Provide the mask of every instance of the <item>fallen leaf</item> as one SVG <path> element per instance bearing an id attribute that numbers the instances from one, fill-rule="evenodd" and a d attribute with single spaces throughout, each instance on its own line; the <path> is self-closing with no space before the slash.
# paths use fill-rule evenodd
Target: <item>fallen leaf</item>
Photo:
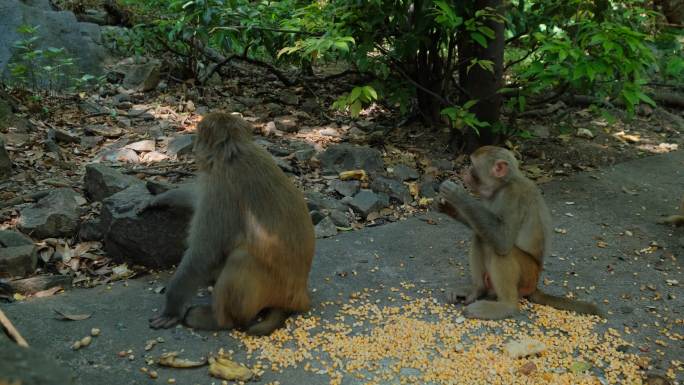
<path id="1" fill-rule="evenodd" d="M 207 360 L 203 359 L 199 361 L 193 361 L 186 359 L 178 358 L 179 352 L 176 351 L 172 352 L 168 352 L 161 355 L 157 363 L 162 366 L 177 368 L 194 368 L 203 366 L 207 364 Z M 223 379 L 229 380 L 227 377 Z M 156 343 L 157 341 L 151 340 Z"/>
<path id="2" fill-rule="evenodd" d="M 366 181 L 368 180 L 368 176 L 365 170 L 360 169 L 358 170 L 343 171 L 339 173 L 339 179 L 344 181 L 347 180 L 355 180 Z"/>
<path id="3" fill-rule="evenodd" d="M 209 373 L 211 376 L 228 381 L 248 381 L 255 375 L 250 369 L 235 362 L 219 356 L 218 358 L 210 360 Z"/>
<path id="4" fill-rule="evenodd" d="M 89 318 L 93 315 L 91 314 L 68 314 L 56 309 L 52 310 L 58 315 L 57 319 L 63 320 L 76 321 L 81 321 Z"/>
<path id="5" fill-rule="evenodd" d="M 52 296 L 61 291 L 64 289 L 60 286 L 56 286 L 49 289 L 39 291 L 33 294 L 33 297 L 38 298 L 40 298 Z"/>
<path id="6" fill-rule="evenodd" d="M 520 373 L 524 374 L 525 375 L 529 375 L 535 371 L 536 371 L 537 367 L 536 367 L 535 363 L 530 361 L 523 365 L 519 368 Z"/>

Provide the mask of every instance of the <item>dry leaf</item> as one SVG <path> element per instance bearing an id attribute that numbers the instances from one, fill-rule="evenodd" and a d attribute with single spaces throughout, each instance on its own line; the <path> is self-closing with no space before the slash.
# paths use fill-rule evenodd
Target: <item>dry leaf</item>
<path id="1" fill-rule="evenodd" d="M 37 292 L 33 294 L 33 297 L 38 298 L 40 298 L 52 296 L 61 291 L 64 289 L 60 286 L 55 286 L 55 287 Z"/>
<path id="2" fill-rule="evenodd" d="M 358 169 L 360 170 L 356 170 L 344 171 L 339 173 L 339 179 L 344 181 L 347 180 L 355 180 L 366 181 L 368 180 L 368 176 L 365 170 Z"/>
<path id="3" fill-rule="evenodd" d="M 250 369 L 235 362 L 219 356 L 218 358 L 210 360 L 209 373 L 211 376 L 228 381 L 248 381 L 255 375 Z"/>
<path id="4" fill-rule="evenodd" d="M 77 321 L 81 321 L 89 318 L 93 315 L 91 314 L 70 314 L 59 311 L 61 310 L 53 309 L 54 312 L 58 315 L 57 319 L 64 320 Z"/>
<path id="5" fill-rule="evenodd" d="M 200 361 L 192 361 L 187 359 L 177 358 L 179 352 L 176 351 L 172 352 L 168 352 L 161 355 L 157 363 L 162 366 L 177 368 L 194 368 L 203 366 L 207 364 L 207 360 L 203 359 Z M 229 380 L 227 377 L 223 379 Z"/>

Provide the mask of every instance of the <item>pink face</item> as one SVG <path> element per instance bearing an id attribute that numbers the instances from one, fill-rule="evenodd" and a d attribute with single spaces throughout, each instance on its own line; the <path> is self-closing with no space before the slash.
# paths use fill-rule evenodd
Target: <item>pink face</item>
<path id="1" fill-rule="evenodd" d="M 489 182 L 492 178 L 490 174 L 483 175 L 481 170 L 486 169 L 485 165 L 480 164 L 477 158 L 471 156 L 471 161 L 472 165 L 463 171 L 461 176 L 466 186 L 472 191 L 484 198 L 488 198 L 493 194 L 492 187 Z"/>

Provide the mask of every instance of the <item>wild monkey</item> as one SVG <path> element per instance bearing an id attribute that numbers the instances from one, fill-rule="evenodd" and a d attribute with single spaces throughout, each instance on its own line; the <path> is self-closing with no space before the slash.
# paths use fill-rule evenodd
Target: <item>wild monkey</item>
<path id="1" fill-rule="evenodd" d="M 192 328 L 213 330 L 240 327 L 255 335 L 268 334 L 282 325 L 289 313 L 307 311 L 311 303 L 307 287 L 314 250 L 314 230 L 303 195 L 273 161 L 268 152 L 251 141 L 251 125 L 239 117 L 223 113 L 210 113 L 199 123 L 197 140 L 194 149 L 200 173 L 195 183 L 157 195 L 147 207 L 174 205 L 193 209 L 185 253 L 166 290 L 165 304 L 162 312 L 149 320 L 152 328 L 169 328 L 181 322 Z M 187 308 L 198 287 L 214 282 L 212 305 L 192 306 Z"/>
<path id="2" fill-rule="evenodd" d="M 543 257 L 549 251 L 551 215 L 540 192 L 534 183 L 521 173 L 514 155 L 506 149 L 492 146 L 478 148 L 471 156 L 472 165 L 464 174 L 463 178 L 466 185 L 480 196 L 480 200 L 473 199 L 462 186 L 447 180 L 440 187 L 440 209 L 474 230 L 469 258 L 473 287 L 465 297 L 465 313 L 468 317 L 486 319 L 501 319 L 517 314 L 519 297 L 527 297 L 533 302 L 565 310 L 571 310 L 581 313 L 600 315 L 600 310 L 592 304 L 546 294 L 537 287 L 543 264 Z M 456 302 L 458 295 L 450 294 L 449 302 Z M 485 296 L 496 297 L 496 301 L 480 299 Z"/>
<path id="3" fill-rule="evenodd" d="M 669 216 L 660 220 L 659 223 L 664 224 L 668 224 L 678 226 L 683 226 L 684 224 L 684 196 L 681 201 L 678 214 L 672 215 Z"/>

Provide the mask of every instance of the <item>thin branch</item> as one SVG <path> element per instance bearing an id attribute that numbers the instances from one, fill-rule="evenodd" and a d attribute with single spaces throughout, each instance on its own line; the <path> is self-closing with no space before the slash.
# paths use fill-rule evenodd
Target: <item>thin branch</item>
<path id="1" fill-rule="evenodd" d="M 28 348 L 29 346 L 25 339 L 21 335 L 11 322 L 0 309 L 0 324 L 6 331 L 10 338 L 16 342 L 20 347 Z"/>
<path id="2" fill-rule="evenodd" d="M 537 44 L 534 44 L 536 45 L 521 58 L 512 62 L 509 63 L 504 66 L 503 72 L 505 72 L 511 67 L 525 60 L 539 49 L 541 47 Z"/>
<path id="3" fill-rule="evenodd" d="M 210 34 L 217 30 L 240 30 L 251 29 L 256 30 L 276 32 L 296 34 L 311 36 L 323 36 L 323 33 L 318 33 L 306 31 L 275 28 L 270 27 L 254 26 L 246 26 L 240 25 L 238 26 L 215 27 L 209 32 Z"/>

